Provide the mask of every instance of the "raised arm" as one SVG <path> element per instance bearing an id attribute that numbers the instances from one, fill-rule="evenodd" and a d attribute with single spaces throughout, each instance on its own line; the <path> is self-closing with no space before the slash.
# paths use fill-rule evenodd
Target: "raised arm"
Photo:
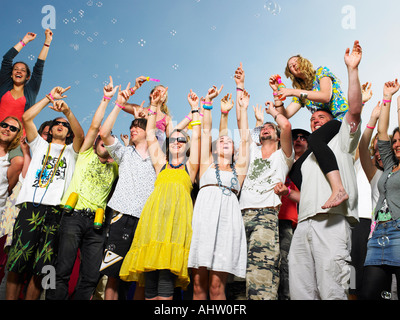
<path id="1" fill-rule="evenodd" d="M 163 89 L 165 90 L 155 89 L 150 98 L 151 102 L 150 107 L 148 111 L 148 118 L 146 128 L 146 138 L 148 146 L 148 150 L 155 170 L 158 175 L 162 167 L 166 162 L 166 156 L 162 150 L 159 143 L 158 143 L 155 131 L 156 129 L 156 120 L 157 108 L 162 106 L 162 98 L 166 95 L 168 88 Z"/>
<path id="2" fill-rule="evenodd" d="M 290 157 L 292 155 L 293 149 L 291 129 L 291 125 L 289 121 L 284 115 L 277 111 L 272 101 L 267 101 L 265 104 L 266 108 L 266 112 L 272 116 L 280 128 L 281 130 L 280 139 L 281 147 L 286 156 L 286 157 Z"/>
<path id="3" fill-rule="evenodd" d="M 195 180 L 199 169 L 200 163 L 200 145 L 201 125 L 199 113 L 199 99 L 195 92 L 194 94 L 191 89 L 188 95 L 188 101 L 191 107 L 192 115 L 193 116 L 192 123 L 192 133 L 190 145 L 190 154 L 188 164 L 188 169 L 191 180 L 193 183 Z"/>
<path id="4" fill-rule="evenodd" d="M 360 86 L 358 67 L 361 61 L 362 55 L 362 49 L 358 41 L 356 40 L 353 45 L 351 54 L 349 48 L 346 49 L 344 59 L 345 63 L 347 67 L 349 84 L 348 87 L 348 96 L 349 108 L 345 116 L 347 121 L 351 126 L 351 132 L 355 132 L 357 130 L 358 126 L 361 121 L 362 101 L 362 97 L 361 84 Z"/>
<path id="5" fill-rule="evenodd" d="M 221 100 L 221 116 L 219 130 L 219 136 L 223 136 L 228 135 L 228 115 L 234 104 L 234 102 L 232 99 L 232 94 L 226 94 Z"/>
<path id="6" fill-rule="evenodd" d="M 393 95 L 399 90 L 400 86 L 397 79 L 394 81 L 389 81 L 384 84 L 383 93 L 383 97 L 382 106 L 379 118 L 378 127 L 378 139 L 381 140 L 389 141 L 390 139 L 388 132 L 390 116 L 390 112 L 391 102 Z"/>
<path id="7" fill-rule="evenodd" d="M 105 111 L 111 99 L 119 87 L 117 86 L 114 87 L 112 78 L 110 75 L 110 83 L 103 88 L 103 97 L 98 108 L 97 109 L 94 115 L 89 129 L 87 133 L 84 141 L 80 150 L 81 153 L 87 150 L 92 147 L 95 140 L 99 133 L 99 130 L 104 117 Z"/>
<path id="8" fill-rule="evenodd" d="M 249 153 L 250 148 L 250 144 L 251 140 L 248 122 L 248 115 L 247 111 L 249 103 L 250 95 L 245 89 L 241 94 L 238 103 L 240 114 L 240 130 L 239 128 L 240 136 L 240 142 L 239 147 L 238 158 L 236 162 L 236 166 L 238 174 L 239 184 L 242 184 L 246 176 L 248 168 L 250 152 Z"/>
<path id="9" fill-rule="evenodd" d="M 373 164 L 371 160 L 371 155 L 369 150 L 369 146 L 372 136 L 375 127 L 379 118 L 381 110 L 381 105 L 379 101 L 378 103 L 372 112 L 370 118 L 362 135 L 359 144 L 359 154 L 361 165 L 369 181 L 371 181 L 375 174 L 377 169 Z"/>
<path id="10" fill-rule="evenodd" d="M 45 41 L 42 48 L 40 53 L 39 54 L 38 59 L 44 60 L 45 61 L 47 57 L 49 50 L 53 37 L 53 33 L 50 29 L 46 29 L 45 32 Z"/>
<path id="11" fill-rule="evenodd" d="M 240 108 L 238 104 L 238 100 L 241 96 L 242 93 L 245 88 L 244 86 L 245 84 L 245 71 L 244 73 L 242 62 L 240 62 L 240 66 L 236 69 L 235 73 L 234 78 L 236 85 L 236 112 L 237 124 L 240 131 L 240 124 L 241 126 L 240 119 Z"/>

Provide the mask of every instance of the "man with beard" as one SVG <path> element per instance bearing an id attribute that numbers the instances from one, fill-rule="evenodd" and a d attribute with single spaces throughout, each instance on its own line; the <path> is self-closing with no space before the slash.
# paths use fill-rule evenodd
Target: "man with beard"
<path id="1" fill-rule="evenodd" d="M 293 163 L 294 157 L 292 142 L 291 125 L 287 118 L 277 111 L 272 102 L 266 102 L 266 112 L 272 116 L 277 123 L 266 122 L 260 130 L 260 147 L 253 141 L 250 147 L 250 159 L 249 168 L 241 191 L 240 204 L 245 225 L 248 248 L 248 257 L 246 277 L 246 294 L 248 299 L 255 300 L 277 300 L 279 281 L 279 263 L 280 257 L 278 223 L 278 216 L 281 203 L 280 197 L 274 192 L 274 188 L 278 182 L 285 182 L 286 177 Z M 244 89 L 244 72 L 241 64 L 235 73 L 235 80 L 237 87 L 237 98 Z M 238 115 L 238 122 L 240 124 L 240 115 Z"/>
<path id="2" fill-rule="evenodd" d="M 78 249 L 80 250 L 80 280 L 76 286 L 73 298 L 77 300 L 90 300 L 100 278 L 99 268 L 101 263 L 106 233 L 106 227 L 95 229 L 94 224 L 95 213 L 97 209 L 105 210 L 108 197 L 112 189 L 113 184 L 118 174 L 118 167 L 109 154 L 98 134 L 108 103 L 118 87 L 114 87 L 110 76 L 110 83 L 104 87 L 104 96 L 94 116 L 90 127 L 80 150 L 71 182 L 61 201 L 61 206 L 65 206 L 72 193 L 77 193 L 77 201 L 73 210 L 65 210 L 61 222 L 59 244 L 56 267 L 56 288 L 47 291 L 46 300 L 64 300 L 68 298 L 68 284 L 77 255 Z"/>

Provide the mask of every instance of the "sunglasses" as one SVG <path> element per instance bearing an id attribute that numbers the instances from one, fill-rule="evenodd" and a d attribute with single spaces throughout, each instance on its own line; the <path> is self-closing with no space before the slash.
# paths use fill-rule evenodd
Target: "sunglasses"
<path id="1" fill-rule="evenodd" d="M 293 136 L 293 141 L 298 140 L 296 139 L 300 138 L 300 141 L 307 141 L 307 138 L 305 136 L 299 135 L 295 135 L 297 136 Z"/>
<path id="2" fill-rule="evenodd" d="M 3 129 L 10 128 L 8 129 L 12 132 L 16 132 L 20 130 L 18 127 L 14 126 L 4 122 L 1 122 L 0 124 L 1 128 L 5 128 Z"/>
<path id="3" fill-rule="evenodd" d="M 187 142 L 185 137 L 177 137 L 175 138 L 169 138 L 169 143 L 173 143 L 177 142 L 182 143 L 187 143 Z"/>
<path id="4" fill-rule="evenodd" d="M 67 128 L 71 127 L 69 126 L 71 125 L 67 122 L 59 121 L 54 121 L 53 123 L 54 127 L 56 125 L 61 125 Z"/>

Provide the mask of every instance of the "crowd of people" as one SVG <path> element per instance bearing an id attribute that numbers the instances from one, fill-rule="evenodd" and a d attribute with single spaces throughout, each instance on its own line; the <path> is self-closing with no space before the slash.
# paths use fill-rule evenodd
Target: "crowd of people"
<path id="1" fill-rule="evenodd" d="M 348 94 L 343 93 L 338 78 L 326 67 L 314 68 L 311 62 L 300 55 L 289 57 L 284 75 L 292 81 L 292 88 L 282 86 L 278 74 L 268 78 L 274 101 L 265 101 L 265 107 L 253 106 L 256 128 L 249 128 L 248 113 L 250 93 L 245 86 L 245 72 L 241 62 L 235 71 L 236 96 L 227 93 L 215 106 L 223 87 L 212 86 L 201 99 L 192 89 L 188 94 L 188 114 L 175 127 L 168 105 L 168 88 L 157 84 L 149 94 L 149 106 L 128 102 L 147 80 L 145 76 L 136 77 L 133 88 L 130 83 L 123 90 L 111 80 L 103 89 L 103 96 L 86 134 L 68 105 L 65 93 L 70 89 L 56 86 L 46 96 L 38 97 L 46 58 L 54 35 L 48 28 L 45 32 L 45 41 L 32 73 L 26 63 L 13 61 L 20 51 L 38 36 L 30 32 L 4 55 L 0 72 L 0 171 L 0 251 L 1 281 L 6 283 L 6 299 L 87 300 L 170 300 L 174 299 L 213 300 L 274 300 L 387 299 L 393 297 L 393 289 L 400 278 L 400 203 L 394 192 L 399 189 L 400 134 L 398 126 L 391 135 L 388 131 L 392 97 L 400 88 L 397 79 L 384 84 L 382 101 L 373 110 L 366 128 L 361 127 L 361 115 L 364 105 L 372 97 L 371 84 L 360 85 L 358 68 L 363 54 L 358 40 L 344 52 L 344 60 L 348 75 Z M 129 136 L 116 137 L 112 132 L 121 111 L 132 114 Z M 292 127 L 290 120 L 303 106 L 310 111 L 310 131 Z M 228 133 L 228 118 L 234 108 L 240 140 L 238 147 Z M 37 127 L 34 120 L 47 106 L 59 115 Z M 55 269 L 55 285 L 44 288 L 43 279 L 48 266 Z M 218 139 L 212 140 L 213 106 L 220 115 Z M 114 96 L 115 104 L 105 120 L 105 111 Z M 356 286 L 349 288 L 353 268 L 356 276 Z M 264 123 L 265 112 L 271 120 Z M 285 98 L 292 98 L 285 108 Z"/>

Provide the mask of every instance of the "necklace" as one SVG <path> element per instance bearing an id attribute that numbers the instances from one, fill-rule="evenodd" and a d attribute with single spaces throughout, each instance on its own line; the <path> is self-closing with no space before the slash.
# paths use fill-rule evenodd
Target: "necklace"
<path id="1" fill-rule="evenodd" d="M 172 168 L 176 169 L 182 167 L 180 166 L 184 165 L 184 162 L 179 163 L 181 164 L 176 165 L 176 166 L 170 163 L 169 164 Z"/>
<path id="2" fill-rule="evenodd" d="M 231 185 L 229 188 L 223 185 L 220 177 L 220 172 L 218 163 L 215 163 L 216 175 L 216 176 L 218 183 L 219 188 L 221 189 L 224 195 L 230 196 L 234 187 L 238 185 L 238 181 L 237 176 L 236 169 L 233 163 L 230 166 L 233 172 L 234 176 L 235 177 L 231 178 Z"/>

